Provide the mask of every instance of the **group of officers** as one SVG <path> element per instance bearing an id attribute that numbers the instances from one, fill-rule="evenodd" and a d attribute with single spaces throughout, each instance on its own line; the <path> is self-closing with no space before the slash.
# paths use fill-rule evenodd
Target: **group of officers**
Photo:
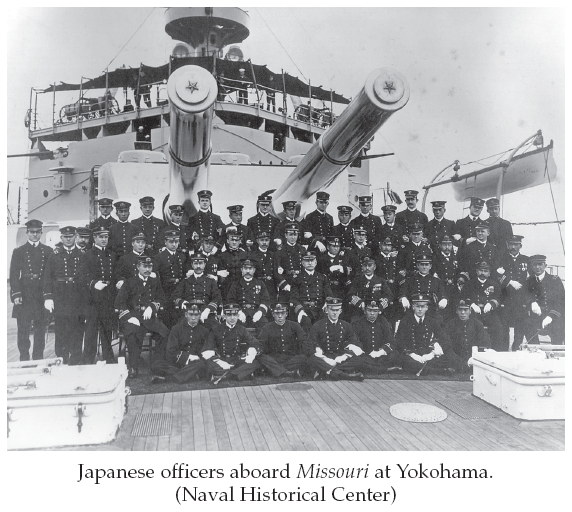
<path id="1" fill-rule="evenodd" d="M 171 378 L 181 383 L 207 377 L 215 384 L 224 379 L 244 380 L 264 372 L 277 378 L 307 375 L 313 378 L 364 380 L 363 372 L 455 373 L 467 371 L 472 348 L 509 351 L 509 328 L 514 327 L 513 350 L 546 336 L 554 343 L 564 343 L 564 288 L 561 279 L 546 272 L 546 258 L 542 255 L 526 256 L 521 253 L 523 236 L 513 235 L 511 223 L 501 218 L 498 199 L 487 200 L 488 220 L 479 218 L 486 201 L 472 197 L 468 216 L 455 222 L 444 218 L 446 201 L 432 201 L 434 219 L 417 210 L 417 190 L 405 191 L 406 209 L 397 213 L 395 204 L 381 207 L 384 221 L 372 213 L 372 197 L 359 197 L 359 215 L 352 219 L 351 206 L 338 206 L 338 224 L 327 211 L 329 193 L 317 192 L 316 210 L 297 221 L 295 201 L 284 201 L 284 221 L 271 214 L 272 196 L 258 196 L 257 214 L 242 224 L 243 205 L 228 205 L 229 224 L 211 210 L 212 191 L 198 192 L 198 211 L 183 224 L 183 205 L 169 205 L 169 220 L 165 222 L 154 216 L 154 198 L 140 198 L 141 216 L 130 223 L 130 203 L 100 198 L 100 216 L 86 228 L 62 227 L 60 244 L 53 249 L 39 242 L 43 223 L 37 219 L 26 222 L 28 242 L 13 251 L 10 272 L 11 297 L 18 328 L 20 360 L 30 360 L 30 330 L 34 329 L 33 359 L 43 359 L 46 323 L 51 312 L 55 321 L 55 353 L 67 364 L 94 364 L 99 339 L 104 360 L 113 364 L 112 332 L 117 329 L 126 342 L 130 378 L 138 376 L 142 343 L 149 334 L 155 347 L 151 371 L 153 383 Z M 117 219 L 110 215 L 115 207 Z"/>

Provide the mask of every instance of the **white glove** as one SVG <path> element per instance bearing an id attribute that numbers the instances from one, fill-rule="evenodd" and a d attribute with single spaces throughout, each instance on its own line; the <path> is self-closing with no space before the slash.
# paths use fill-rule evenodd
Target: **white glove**
<path id="1" fill-rule="evenodd" d="M 46 309 L 51 313 L 53 312 L 54 308 L 54 301 L 51 299 L 47 299 L 46 301 L 45 299 L 44 305 L 45 309 Z"/>
<path id="2" fill-rule="evenodd" d="M 531 309 L 534 314 L 539 315 L 541 314 L 541 309 L 536 301 L 531 304 Z"/>
<path id="3" fill-rule="evenodd" d="M 116 283 L 116 289 L 121 289 L 122 285 L 123 287 L 124 282 L 125 281 L 121 280 Z M 97 282 L 95 286 L 97 290 L 98 289 L 100 288 L 97 288 Z"/>
<path id="4" fill-rule="evenodd" d="M 401 303 L 402 305 L 405 309 L 409 309 L 410 307 L 410 303 L 407 298 L 408 297 L 403 297 L 401 299 Z"/>
<path id="5" fill-rule="evenodd" d="M 144 310 L 143 314 L 143 318 L 144 320 L 148 320 L 151 318 L 153 311 L 151 307 L 149 306 Z"/>
<path id="6" fill-rule="evenodd" d="M 298 317 L 298 323 L 301 323 L 301 321 L 304 316 L 308 316 L 303 310 L 299 312 Z"/>
<path id="7" fill-rule="evenodd" d="M 227 270 L 218 270 L 217 273 L 218 276 L 226 278 L 229 274 L 229 271 Z"/>
<path id="8" fill-rule="evenodd" d="M 251 240 L 247 240 L 246 243 L 247 246 L 250 247 L 255 243 Z"/>
<path id="9" fill-rule="evenodd" d="M 335 360 L 327 357 L 323 357 L 322 360 L 328 364 L 333 367 L 337 364 Z"/>
<path id="10" fill-rule="evenodd" d="M 307 239 L 312 237 L 312 233 L 310 232 L 304 232 L 304 238 L 306 238 Z"/>
<path id="11" fill-rule="evenodd" d="M 474 237 L 470 237 L 466 240 L 466 244 L 468 245 L 474 242 L 477 239 Z"/>
<path id="12" fill-rule="evenodd" d="M 284 291 L 289 292 L 291 291 L 291 286 L 288 284 L 286 284 L 284 288 Z"/>
<path id="13" fill-rule="evenodd" d="M 190 364 L 188 363 L 195 360 L 199 360 L 200 358 L 199 356 L 190 354 L 188 357 L 187 361 L 186 361 L 185 365 Z"/>
<path id="14" fill-rule="evenodd" d="M 363 354 L 364 352 L 361 348 L 353 344 L 349 344 L 346 348 L 350 350 L 352 352 L 357 356 L 359 356 Z"/>
<path id="15" fill-rule="evenodd" d="M 197 231 L 193 232 L 192 236 L 192 240 L 196 240 L 195 241 L 199 239 L 200 238 L 197 232 L 195 232 Z"/>
<path id="16" fill-rule="evenodd" d="M 247 354 L 245 359 L 245 363 L 249 363 L 249 364 L 253 362 L 256 356 L 257 352 L 255 348 L 251 347 L 249 349 L 248 347 Z"/>
<path id="17" fill-rule="evenodd" d="M 279 266 L 277 269 L 278 274 L 281 275 L 282 275 L 284 271 L 283 267 Z"/>
<path id="18" fill-rule="evenodd" d="M 94 286 L 95 289 L 98 290 L 103 290 L 107 285 L 108 284 L 101 282 L 103 281 L 97 281 Z"/>
<path id="19" fill-rule="evenodd" d="M 444 298 L 439 301 L 438 305 L 440 309 L 444 309 L 447 305 L 448 303 L 447 299 Z"/>
<path id="20" fill-rule="evenodd" d="M 253 316 L 252 318 L 253 322 L 257 322 L 261 319 L 263 315 L 262 311 L 257 311 Z"/>
<path id="21" fill-rule="evenodd" d="M 542 322 L 542 328 L 544 328 L 548 326 L 548 325 L 552 323 L 552 318 L 550 316 L 546 316 Z"/>
<path id="22" fill-rule="evenodd" d="M 391 251 L 389 254 L 390 257 L 397 257 L 398 253 L 398 252 L 396 249 L 395 251 Z"/>
<path id="23" fill-rule="evenodd" d="M 343 266 L 341 265 L 334 265 L 330 266 L 330 271 L 332 272 L 336 271 L 343 272 Z"/>
<path id="24" fill-rule="evenodd" d="M 409 237 L 407 235 L 403 235 L 402 238 L 404 242 L 408 242 L 409 241 Z"/>
<path id="25" fill-rule="evenodd" d="M 517 281 L 511 280 L 510 282 L 509 280 L 508 286 L 510 286 L 516 290 L 518 290 L 522 288 L 522 284 Z"/>
<path id="26" fill-rule="evenodd" d="M 140 326 L 140 323 L 138 319 L 134 317 L 131 317 L 127 322 L 137 326 Z"/>
<path id="27" fill-rule="evenodd" d="M 203 322 L 207 319 L 210 314 L 210 310 L 211 309 L 207 308 L 206 309 L 202 311 L 200 318 L 201 322 Z"/>
<path id="28" fill-rule="evenodd" d="M 316 246 L 322 253 L 325 252 L 326 248 L 322 242 L 318 241 L 316 241 Z"/>
<path id="29" fill-rule="evenodd" d="M 218 251 L 218 247 L 214 246 L 210 254 L 213 255 L 217 253 Z"/>
<path id="30" fill-rule="evenodd" d="M 335 358 L 334 361 L 338 364 L 340 364 L 347 360 L 350 356 L 348 354 L 344 354 Z"/>
<path id="31" fill-rule="evenodd" d="M 385 309 L 388 307 L 389 303 L 387 298 L 381 298 L 380 300 L 380 304 L 384 310 Z"/>
<path id="32" fill-rule="evenodd" d="M 315 355 L 318 357 L 322 358 L 323 356 L 323 350 L 319 347 L 317 347 L 315 351 Z"/>
<path id="33" fill-rule="evenodd" d="M 230 364 L 222 360 L 215 361 L 222 369 L 227 370 L 231 369 L 233 365 Z"/>
<path id="34" fill-rule="evenodd" d="M 189 269 L 191 270 L 188 270 L 185 276 L 187 278 L 191 276 L 192 274 L 193 276 L 194 271 L 193 273 L 193 269 Z"/>
<path id="35" fill-rule="evenodd" d="M 180 308 L 183 310 L 187 309 L 187 304 L 188 306 L 189 302 L 185 300 L 185 301 L 182 302 Z"/>
<path id="36" fill-rule="evenodd" d="M 459 234 L 455 234 L 454 233 L 453 238 L 458 241 L 459 240 L 461 239 L 461 235 Z"/>
<path id="37" fill-rule="evenodd" d="M 158 277 L 157 276 L 155 272 L 151 272 L 149 277 L 154 278 Z"/>
<path id="38" fill-rule="evenodd" d="M 409 356 L 416 361 L 420 363 L 422 363 L 426 361 L 420 356 L 414 353 L 409 354 Z"/>
<path id="39" fill-rule="evenodd" d="M 491 311 L 492 309 L 492 307 L 490 303 L 485 304 L 485 305 L 483 309 L 483 313 L 487 313 Z"/>
<path id="40" fill-rule="evenodd" d="M 387 354 L 384 349 L 379 349 L 381 350 L 369 352 L 370 357 L 375 358 L 377 358 L 383 355 L 387 355 Z"/>
<path id="41" fill-rule="evenodd" d="M 238 318 L 240 322 L 245 323 L 246 321 L 246 316 L 244 312 L 243 311 L 239 311 L 238 314 Z"/>
<path id="42" fill-rule="evenodd" d="M 431 353 L 426 354 L 421 357 L 421 358 L 423 362 L 427 362 L 431 360 L 435 357 L 435 355 L 432 351 Z"/>
<path id="43" fill-rule="evenodd" d="M 501 275 L 503 275 L 505 273 L 505 269 L 502 267 L 501 267 L 497 269 L 497 273 Z"/>
<path id="44" fill-rule="evenodd" d="M 481 310 L 479 306 L 474 303 L 472 305 L 471 303 L 471 308 L 475 313 L 480 314 L 481 312 Z"/>
<path id="45" fill-rule="evenodd" d="M 216 281 L 217 280 L 217 276 L 212 274 L 208 274 L 207 277 L 211 279 Z"/>
<path id="46" fill-rule="evenodd" d="M 275 239 L 274 240 L 275 244 L 279 246 L 282 244 L 282 240 L 278 238 L 277 238 Z"/>
<path id="47" fill-rule="evenodd" d="M 215 355 L 215 352 L 212 350 L 207 350 L 203 352 L 202 351 L 202 355 L 205 360 L 207 360 L 211 358 Z"/>
<path id="48" fill-rule="evenodd" d="M 434 348 L 433 350 L 436 356 L 441 356 L 444 354 L 442 348 L 438 342 L 434 343 Z"/>

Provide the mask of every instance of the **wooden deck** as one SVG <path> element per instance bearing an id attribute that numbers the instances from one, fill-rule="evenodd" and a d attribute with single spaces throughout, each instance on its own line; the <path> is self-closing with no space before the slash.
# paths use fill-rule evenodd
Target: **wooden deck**
<path id="1" fill-rule="evenodd" d="M 225 388 L 142 395 L 129 397 L 129 409 L 115 442 L 104 445 L 60 448 L 64 450 L 122 450 L 155 451 L 159 450 L 232 451 L 305 451 L 428 450 L 432 451 L 491 450 L 565 450 L 564 421 L 523 422 L 501 412 L 497 418 L 467 420 L 442 406 L 435 400 L 446 398 L 478 399 L 471 396 L 472 384 L 468 382 L 385 380 L 368 379 L 363 382 L 338 382 L 322 381 Z M 402 402 L 418 402 L 439 406 L 448 413 L 447 419 L 437 423 L 414 423 L 398 420 L 389 413 L 390 406 Z M 139 414 L 164 413 L 171 421 L 170 434 L 133 436 L 132 431 Z M 18 361 L 15 322 L 8 311 L 8 361 Z M 53 357 L 53 333 L 47 335 L 45 357 Z"/>

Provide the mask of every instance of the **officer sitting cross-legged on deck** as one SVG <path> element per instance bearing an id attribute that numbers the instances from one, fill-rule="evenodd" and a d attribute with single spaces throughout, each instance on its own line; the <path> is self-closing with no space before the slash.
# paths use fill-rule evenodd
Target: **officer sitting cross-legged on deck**
<path id="1" fill-rule="evenodd" d="M 374 373 L 393 372 L 402 370 L 401 361 L 402 356 L 396 349 L 392 328 L 384 316 L 380 314 L 383 308 L 377 301 L 373 300 L 366 303 L 365 308 L 365 316 L 353 323 L 352 327 L 363 346 L 365 351 L 364 360 L 364 371 Z"/>
<path id="2" fill-rule="evenodd" d="M 349 323 L 339 319 L 342 309 L 342 299 L 327 297 L 326 302 L 327 318 L 318 321 L 312 327 L 304 350 L 308 357 L 308 364 L 315 373 L 314 379 L 327 378 L 333 380 L 356 380 L 361 381 L 365 378 L 360 371 L 364 362 L 362 346 Z"/>
<path id="3" fill-rule="evenodd" d="M 295 376 L 300 377 L 300 371 L 307 359 L 302 350 L 307 338 L 305 332 L 298 323 L 287 320 L 289 303 L 274 303 L 272 309 L 273 321 L 265 324 L 257 338 L 260 343 L 261 354 L 258 358 L 261 365 L 275 377 L 288 377 Z"/>
<path id="4" fill-rule="evenodd" d="M 153 375 L 151 383 L 159 383 L 172 379 L 180 383 L 187 383 L 201 377 L 206 368 L 206 364 L 200 356 L 209 334 L 209 330 L 199 322 L 203 304 L 199 303 L 190 303 L 185 311 L 184 316 L 171 330 L 168 337 L 166 356 L 166 360 L 160 360 L 153 363 L 152 370 Z"/>
<path id="5" fill-rule="evenodd" d="M 216 385 L 222 380 L 232 377 L 241 382 L 246 379 L 261 366 L 257 359 L 259 342 L 251 336 L 245 327 L 238 323 L 238 314 L 241 307 L 237 304 L 227 304 L 223 306 L 224 318 L 222 324 L 215 324 L 210 332 L 201 356 L 206 360 L 207 374 L 211 376 L 212 383 Z"/>
<path id="6" fill-rule="evenodd" d="M 153 267 L 153 259 L 148 256 L 141 256 L 138 265 L 138 276 L 127 279 L 119 291 L 114 306 L 120 311 L 119 315 L 120 327 L 126 339 L 128 355 L 129 378 L 138 376 L 140 354 L 144 337 L 149 331 L 157 333 L 162 337 L 156 350 L 158 358 L 163 358 L 166 344 L 166 338 L 169 332 L 166 326 L 158 319 L 157 314 L 165 299 L 159 278 L 150 277 Z"/>
<path id="7" fill-rule="evenodd" d="M 450 374 L 455 372 L 449 357 L 450 341 L 436 319 L 427 315 L 428 306 L 430 299 L 428 295 L 420 294 L 412 297 L 413 313 L 406 314 L 400 323 L 395 337 L 398 350 L 403 354 L 402 363 L 403 369 L 407 372 L 419 375 L 423 372 L 427 373 L 431 370 L 441 370 Z"/>

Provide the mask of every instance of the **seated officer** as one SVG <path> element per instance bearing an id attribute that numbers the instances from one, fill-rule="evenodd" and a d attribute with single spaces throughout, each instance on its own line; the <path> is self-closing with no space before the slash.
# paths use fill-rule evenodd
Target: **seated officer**
<path id="1" fill-rule="evenodd" d="M 364 352 L 358 339 L 349 323 L 339 319 L 342 309 L 342 300 L 329 297 L 326 301 L 327 318 L 318 321 L 311 328 L 304 351 L 308 358 L 308 364 L 315 373 L 314 379 L 324 377 L 334 380 L 356 380 L 361 381 L 365 378 L 360 371 L 364 361 Z"/>
<path id="2" fill-rule="evenodd" d="M 502 325 L 498 316 L 498 310 L 500 306 L 500 286 L 497 281 L 490 278 L 490 267 L 487 261 L 483 261 L 476 265 L 476 273 L 477 277 L 470 280 L 463 288 L 462 293 L 471 303 L 471 308 L 483 324 L 487 329 L 491 340 L 491 345 L 494 350 L 501 351 L 509 351 L 508 341 L 503 338 L 503 332 Z"/>
<path id="3" fill-rule="evenodd" d="M 317 264 L 316 253 L 309 251 L 302 256 L 302 263 L 303 269 L 298 276 L 293 279 L 290 298 L 290 303 L 298 321 L 307 333 L 310 329 L 311 325 L 323 316 L 323 308 L 327 297 L 332 297 L 332 292 L 327 277 L 315 270 Z"/>
<path id="4" fill-rule="evenodd" d="M 119 316 L 120 327 L 125 337 L 129 356 L 129 377 L 138 376 L 140 354 L 143 340 L 148 331 L 155 332 L 161 336 L 160 343 L 156 350 L 159 358 L 163 358 L 166 344 L 166 338 L 169 333 L 168 329 L 156 316 L 165 299 L 159 278 L 150 277 L 153 266 L 151 257 L 141 255 L 138 266 L 138 276 L 127 279 L 119 291 L 115 301 L 115 308 L 120 311 Z"/>
<path id="5" fill-rule="evenodd" d="M 432 370 L 440 370 L 450 374 L 454 373 L 453 363 L 449 358 L 450 346 L 450 341 L 447 335 L 441 328 L 437 320 L 427 315 L 429 300 L 427 295 L 420 294 L 412 297 L 413 314 L 406 314 L 400 322 L 395 338 L 397 347 L 402 356 L 402 365 L 405 372 L 416 373 L 419 377 L 423 371 Z"/>
<path id="6" fill-rule="evenodd" d="M 266 314 L 269 310 L 270 302 L 269 294 L 263 281 L 254 277 L 255 269 L 255 261 L 245 256 L 241 260 L 241 267 L 242 277 L 237 281 L 232 284 L 226 299 L 226 303 L 236 303 L 240 305 L 239 317 L 239 321 L 248 328 L 256 327 L 258 329 L 267 323 Z"/>
<path id="7" fill-rule="evenodd" d="M 317 264 L 317 270 L 328 278 L 333 296 L 341 297 L 345 296 L 346 283 L 347 279 L 347 268 L 345 256 L 345 252 L 341 250 L 341 238 L 337 236 L 326 236 L 326 244 L 327 250 L 325 253 L 318 255 Z"/>
<path id="8" fill-rule="evenodd" d="M 132 251 L 125 253 L 119 260 L 116 269 L 116 275 L 117 281 L 116 288 L 120 289 L 126 279 L 136 276 L 138 274 L 138 270 L 137 270 L 140 257 L 144 254 L 146 243 L 146 238 L 145 233 L 141 232 L 133 235 L 131 241 Z"/>
<path id="9" fill-rule="evenodd" d="M 153 375 L 152 383 L 159 383 L 171 378 L 180 383 L 187 383 L 199 378 L 206 368 L 204 360 L 200 357 L 203 347 L 207 340 L 209 332 L 207 328 L 200 324 L 200 317 L 203 304 L 191 303 L 185 311 L 184 317 L 170 330 L 167 345 L 166 360 L 160 360 L 153 363 L 152 371 Z"/>
<path id="10" fill-rule="evenodd" d="M 451 341 L 451 359 L 457 372 L 469 372 L 470 368 L 467 363 L 472 355 L 472 347 L 486 348 L 490 348 L 490 339 L 488 334 L 482 323 L 478 320 L 471 316 L 471 301 L 467 299 L 461 299 L 457 306 L 456 313 L 456 317 L 448 321 L 444 329 L 445 332 Z"/>
<path id="11" fill-rule="evenodd" d="M 222 380 L 232 377 L 239 381 L 243 381 L 261 366 L 255 359 L 258 353 L 259 344 L 256 339 L 252 337 L 244 326 L 238 324 L 238 316 L 240 309 L 239 304 L 227 304 L 223 307 L 224 315 L 224 321 L 220 324 L 215 324 L 210 332 L 203 349 L 202 356 L 206 360 L 207 374 L 211 376 L 212 383 L 216 385 Z"/>
<path id="12" fill-rule="evenodd" d="M 195 303 L 200 302 L 206 305 L 201 313 L 201 320 L 209 330 L 216 323 L 215 317 L 218 307 L 222 301 L 221 294 L 217 285 L 214 280 L 205 275 L 204 271 L 205 267 L 205 259 L 201 256 L 191 256 L 192 268 L 192 273 L 178 283 L 171 297 L 171 299 L 179 309 L 185 310 L 190 303 Z"/>
<path id="13" fill-rule="evenodd" d="M 374 273 L 376 268 L 375 260 L 369 256 L 365 256 L 361 262 L 362 274 L 353 279 L 347 295 L 347 299 L 350 305 L 351 322 L 353 322 L 363 317 L 365 309 L 365 305 L 373 301 L 378 301 L 385 310 L 393 300 L 393 295 L 386 281 Z"/>
<path id="14" fill-rule="evenodd" d="M 257 338 L 260 343 L 261 354 L 258 358 L 261 365 L 275 377 L 284 377 L 295 376 L 300 377 L 300 371 L 307 358 L 302 352 L 303 346 L 307 339 L 306 334 L 298 323 L 287 320 L 289 303 L 276 303 L 271 306 L 274 320 L 264 325 Z"/>
<path id="15" fill-rule="evenodd" d="M 381 308 L 377 301 L 373 300 L 366 303 L 365 310 L 365 316 L 353 323 L 352 327 L 358 338 L 362 344 L 365 352 L 364 357 L 364 368 L 366 372 L 377 373 L 397 371 L 401 371 L 401 356 L 396 349 L 392 328 L 383 315 L 380 315 Z"/>

